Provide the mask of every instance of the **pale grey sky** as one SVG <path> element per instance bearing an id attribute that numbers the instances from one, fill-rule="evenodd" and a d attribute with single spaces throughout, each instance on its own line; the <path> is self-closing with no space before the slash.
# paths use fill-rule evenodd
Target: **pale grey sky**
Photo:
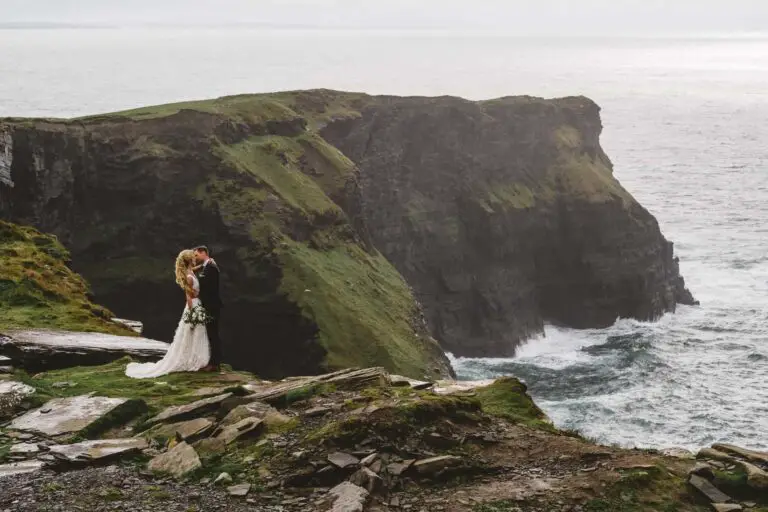
<path id="1" fill-rule="evenodd" d="M 262 23 L 268 24 L 330 27 L 391 28 L 448 28 L 489 29 L 512 33 L 587 33 L 656 32 L 768 32 L 768 0 L 433 0 L 0 0 L 0 24 L 36 22 L 90 24 L 134 24 L 138 23 L 189 24 Z"/>

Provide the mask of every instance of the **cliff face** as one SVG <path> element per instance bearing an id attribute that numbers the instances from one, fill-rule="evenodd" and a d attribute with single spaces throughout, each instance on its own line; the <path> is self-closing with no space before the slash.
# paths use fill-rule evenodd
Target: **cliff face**
<path id="1" fill-rule="evenodd" d="M 225 275 L 223 333 L 227 361 L 266 376 L 314 372 L 327 367 L 382 365 L 393 371 L 414 376 L 449 372 L 448 363 L 427 331 L 417 303 L 402 274 L 425 307 L 427 324 L 448 350 L 460 355 L 510 355 L 523 338 L 541 331 L 544 320 L 579 327 L 607 326 L 618 316 L 652 319 L 692 299 L 684 288 L 670 244 L 662 236 L 655 220 L 612 177 L 610 162 L 599 147 L 600 122 L 597 107 L 584 97 L 550 101 L 519 97 L 479 103 L 450 98 L 379 98 L 326 91 L 236 97 L 157 107 L 73 121 L 0 120 L 0 215 L 56 234 L 71 248 L 74 264 L 92 284 L 100 301 L 123 316 L 143 320 L 147 336 L 169 338 L 183 305 L 172 276 L 173 257 L 179 249 L 203 242 L 211 246 Z"/>
<path id="2" fill-rule="evenodd" d="M 380 98 L 363 108 L 360 117 L 334 121 L 320 132 L 360 166 L 364 214 L 375 244 L 404 275 L 425 307 L 432 332 L 456 356 L 511 356 L 520 340 L 542 331 L 544 321 L 580 328 L 609 326 L 620 316 L 651 320 L 675 309 L 677 303 L 693 303 L 693 298 L 685 288 L 671 244 L 662 235 L 655 219 L 627 193 L 613 177 L 611 162 L 598 144 L 602 126 L 597 105 L 584 97 L 552 100 L 518 97 L 477 103 L 451 98 Z"/>
<path id="3" fill-rule="evenodd" d="M 173 278 L 173 261 L 178 251 L 204 242 L 211 246 L 224 275 L 222 331 L 225 361 L 267 377 L 318 372 L 327 368 L 380 365 L 398 373 L 418 377 L 450 374 L 450 365 L 435 340 L 430 337 L 410 289 L 399 274 L 369 242 L 360 212 L 355 165 L 306 127 L 308 120 L 286 106 L 292 95 L 284 97 L 244 97 L 157 108 L 73 121 L 10 120 L 0 123 L 4 168 L 11 170 L 0 185 L 0 215 L 54 233 L 70 248 L 75 267 L 90 281 L 99 301 L 125 317 L 143 320 L 147 337 L 170 339 L 181 314 L 184 299 Z"/>

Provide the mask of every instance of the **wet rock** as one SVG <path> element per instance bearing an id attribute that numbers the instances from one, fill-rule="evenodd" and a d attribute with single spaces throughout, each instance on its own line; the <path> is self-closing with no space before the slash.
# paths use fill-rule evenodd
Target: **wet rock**
<path id="1" fill-rule="evenodd" d="M 718 489 L 707 480 L 697 475 L 690 475 L 689 480 L 690 484 L 712 503 L 727 503 L 732 501 L 730 497 Z"/>
<path id="2" fill-rule="evenodd" d="M 40 470 L 45 466 L 45 462 L 41 461 L 25 461 L 23 462 L 17 462 L 8 464 L 0 465 L 0 479 L 16 475 L 35 472 Z"/>
<path id="3" fill-rule="evenodd" d="M 245 497 L 249 492 L 251 488 L 251 484 L 241 484 L 228 487 L 227 491 L 229 495 L 237 497 Z"/>
<path id="4" fill-rule="evenodd" d="M 151 471 L 170 474 L 178 478 L 183 476 L 192 471 L 196 470 L 202 466 L 200 459 L 194 448 L 185 442 L 181 442 L 165 453 L 157 456 L 150 461 L 147 468 Z"/>
<path id="5" fill-rule="evenodd" d="M 414 463 L 414 469 L 420 474 L 425 475 L 429 475 L 437 473 L 449 467 L 453 467 L 462 464 L 462 458 L 460 457 L 449 455 L 444 455 L 421 460 Z"/>
<path id="6" fill-rule="evenodd" d="M 360 462 L 361 465 L 366 466 L 370 466 L 379 458 L 379 454 L 375 452 L 363 458 Z"/>
<path id="7" fill-rule="evenodd" d="M 333 501 L 329 512 L 363 512 L 365 509 L 365 505 L 369 497 L 369 493 L 364 489 L 349 482 L 343 482 L 329 491 L 329 495 Z"/>
<path id="8" fill-rule="evenodd" d="M 213 397 L 204 399 L 184 405 L 169 407 L 156 416 L 150 419 L 147 423 L 151 425 L 163 422 L 178 421 L 189 418 L 203 416 L 218 410 L 221 405 L 224 401 L 232 396 L 231 392 Z"/>
<path id="9" fill-rule="evenodd" d="M 436 394 L 445 395 L 458 393 L 462 393 L 489 386 L 494 384 L 495 380 L 491 379 L 489 380 L 467 381 L 461 381 L 443 380 L 436 382 L 433 390 Z"/>
<path id="10" fill-rule="evenodd" d="M 135 454 L 147 448 L 147 443 L 144 439 L 134 438 L 129 439 L 95 440 L 66 445 L 56 445 L 50 447 L 50 453 L 59 460 L 72 463 L 89 462 L 98 462 L 129 455 Z"/>
<path id="11" fill-rule="evenodd" d="M 154 439 L 161 438 L 177 438 L 183 441 L 191 441 L 199 438 L 205 435 L 213 429 L 214 423 L 210 420 L 206 418 L 199 418 L 177 423 L 157 425 L 150 430 L 138 435 L 140 436 Z"/>
<path id="12" fill-rule="evenodd" d="M 12 358 L 16 366 L 35 372 L 77 366 L 87 366 L 105 364 L 127 356 L 140 360 L 154 360 L 162 358 L 167 350 L 168 344 L 158 341 L 137 337 L 109 335 L 110 334 L 31 330 L 7 333 L 0 344 L 0 353 Z"/>
<path id="13" fill-rule="evenodd" d="M 40 433 L 51 437 L 66 434 L 78 433 L 96 421 L 109 414 L 119 414 L 118 409 L 124 406 L 129 407 L 128 399 L 84 396 L 61 398 L 51 400 L 42 407 L 15 419 L 10 425 L 9 429 Z"/>
<path id="14" fill-rule="evenodd" d="M 255 435 L 259 433 L 264 425 L 264 422 L 260 419 L 253 417 L 251 418 L 247 418 L 233 425 L 223 428 L 217 433 L 215 437 L 221 440 L 227 445 L 244 437 L 250 435 Z"/>
<path id="15" fill-rule="evenodd" d="M 29 443 L 22 443 L 11 446 L 9 453 L 12 455 L 33 455 L 40 452 L 40 448 L 37 444 Z"/>
<path id="16" fill-rule="evenodd" d="M 341 469 L 344 469 L 349 467 L 358 465 L 360 461 L 355 457 L 349 454 L 342 452 L 334 452 L 336 453 L 329 454 L 327 458 L 328 462 Z"/>
<path id="17" fill-rule="evenodd" d="M 370 493 L 374 492 L 382 485 L 383 481 L 381 477 L 367 467 L 363 467 L 351 476 L 349 480 L 352 483 L 360 487 L 365 489 Z"/>

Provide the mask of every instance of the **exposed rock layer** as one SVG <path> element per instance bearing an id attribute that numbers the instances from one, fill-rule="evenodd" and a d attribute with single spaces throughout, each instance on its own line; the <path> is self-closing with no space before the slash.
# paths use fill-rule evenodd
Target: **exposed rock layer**
<path id="1" fill-rule="evenodd" d="M 425 307 L 427 324 L 448 350 L 461 355 L 510 355 L 521 340 L 541 331 L 545 320 L 576 327 L 606 326 L 619 316 L 652 319 L 694 300 L 685 289 L 671 245 L 660 233 L 656 220 L 613 179 L 610 161 L 599 146 L 600 122 L 597 105 L 584 98 L 553 100 L 514 98 L 478 103 L 452 98 L 379 98 L 326 91 L 238 97 L 154 108 L 75 121 L 8 121 L 0 123 L 0 149 L 13 186 L 0 182 L 0 214 L 56 234 L 71 248 L 75 267 L 90 280 L 99 299 L 118 314 L 144 321 L 146 336 L 168 338 L 178 320 L 180 298 L 169 273 L 173 253 L 202 240 L 212 246 L 225 273 L 224 347 L 228 361 L 266 375 L 316 372 L 325 367 L 381 365 L 412 377 L 449 373 L 448 365 L 419 318 L 419 307 L 399 276 L 373 247 L 378 247 L 406 278 Z"/>

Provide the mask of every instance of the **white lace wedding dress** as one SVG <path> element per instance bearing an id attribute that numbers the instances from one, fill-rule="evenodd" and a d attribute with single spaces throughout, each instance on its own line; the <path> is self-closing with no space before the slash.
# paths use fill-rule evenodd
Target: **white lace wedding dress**
<path id="1" fill-rule="evenodd" d="M 142 379 L 153 378 L 177 372 L 192 372 L 197 371 L 209 364 L 210 354 L 210 347 L 206 329 L 204 325 L 192 326 L 184 322 L 183 315 L 179 323 L 173 340 L 165 356 L 160 361 L 153 363 L 129 363 L 126 369 L 126 375 L 133 378 Z M 200 287 L 199 282 L 194 275 L 189 274 L 193 281 L 193 287 L 198 294 Z M 200 300 L 196 298 L 192 302 L 193 307 L 200 304 Z M 184 313 L 190 308 L 185 306 Z"/>

